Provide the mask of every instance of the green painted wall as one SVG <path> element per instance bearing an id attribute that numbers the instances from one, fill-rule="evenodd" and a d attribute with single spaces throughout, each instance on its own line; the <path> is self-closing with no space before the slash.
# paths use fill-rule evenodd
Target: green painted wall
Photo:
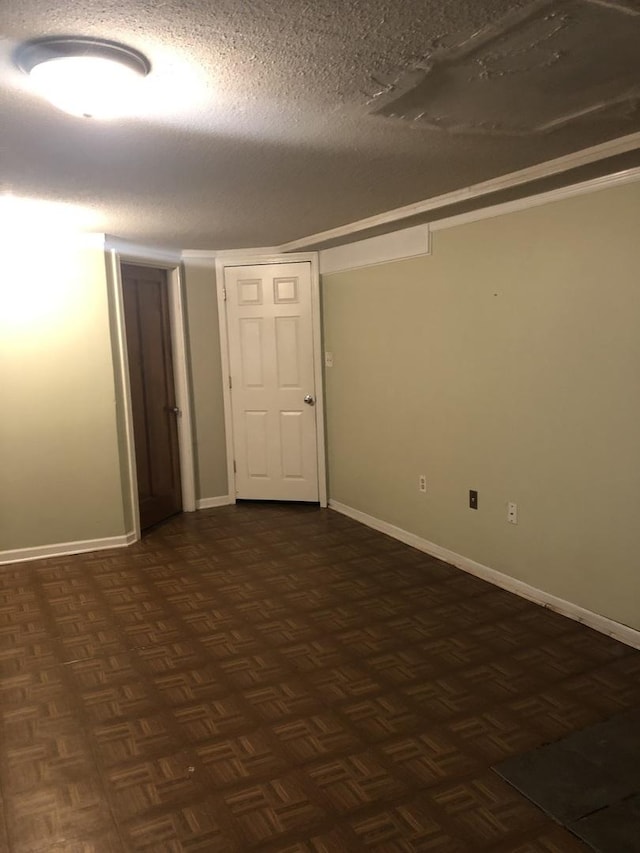
<path id="1" fill-rule="evenodd" d="M 325 348 L 334 354 L 334 367 L 326 371 L 330 498 L 388 522 L 538 588 L 635 628 L 640 628 L 640 575 L 638 571 L 640 498 L 640 381 L 640 241 L 638 237 L 640 182 L 434 233 L 432 256 L 326 276 L 323 281 Z M 518 526 L 506 522 L 506 503 L 511 500 L 519 504 Z M 479 510 L 468 509 L 468 489 L 479 490 Z M 427 495 L 417 492 L 420 473 L 427 474 Z"/>
<path id="2" fill-rule="evenodd" d="M 216 290 L 215 269 L 212 261 L 189 259 L 184 266 L 188 345 L 195 439 L 194 444 L 196 471 L 196 498 L 203 499 L 223 496 L 228 493 L 224 420 L 223 386 Z"/>
<path id="3" fill-rule="evenodd" d="M 0 426 L 0 551 L 116 536 L 125 533 L 121 487 L 104 253 L 100 246 L 88 247 L 76 239 L 39 242 L 30 237 L 29 246 L 7 245 L 3 254 L 7 260 L 0 286 L 3 307 L 0 313 L 0 380 L 3 410 Z"/>

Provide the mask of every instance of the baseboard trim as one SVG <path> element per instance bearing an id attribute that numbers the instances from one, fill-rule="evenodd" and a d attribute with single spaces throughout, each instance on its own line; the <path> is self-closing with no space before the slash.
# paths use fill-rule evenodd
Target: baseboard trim
<path id="1" fill-rule="evenodd" d="M 136 532 L 130 532 L 124 535 L 98 539 L 54 544 L 29 548 L 0 551 L 0 565 L 4 565 L 61 556 L 125 547 L 136 541 Z"/>
<path id="2" fill-rule="evenodd" d="M 229 505 L 234 504 L 235 500 L 233 496 L 229 495 L 224 495 L 222 496 L 199 499 L 196 502 L 196 509 L 199 510 L 207 509 Z"/>
<path id="3" fill-rule="evenodd" d="M 387 535 L 499 587 L 603 633 L 632 647 L 640 649 L 640 631 L 596 613 L 546 592 L 427 540 L 417 535 L 349 506 L 330 499 L 329 508 Z"/>

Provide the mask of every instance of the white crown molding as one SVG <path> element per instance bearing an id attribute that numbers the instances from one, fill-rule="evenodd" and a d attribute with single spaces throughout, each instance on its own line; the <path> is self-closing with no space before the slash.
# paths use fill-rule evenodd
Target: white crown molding
<path id="1" fill-rule="evenodd" d="M 281 253 L 279 247 L 259 247 L 244 249 L 210 250 L 183 250 L 181 254 L 183 261 L 191 260 L 214 261 L 219 258 L 231 262 L 237 258 L 244 259 L 248 256 L 259 255 L 269 256 Z"/>
<path id="2" fill-rule="evenodd" d="M 236 257 L 243 257 L 247 255 L 270 255 L 281 252 L 278 246 L 266 246 L 264 247 L 256 247 L 244 249 L 243 248 L 231 249 L 217 250 L 215 255 L 224 259 Z"/>
<path id="3" fill-rule="evenodd" d="M 191 260 L 215 262 L 218 252 L 214 250 L 183 250 L 181 253 L 181 257 L 184 262 Z"/>
<path id="4" fill-rule="evenodd" d="M 620 172 L 595 178 L 568 186 L 487 207 L 434 221 L 430 226 L 431 233 L 461 225 L 528 209 L 550 203 L 634 182 L 640 180 L 640 167 L 635 167 Z"/>
<path id="5" fill-rule="evenodd" d="M 450 205 L 476 199 L 497 191 L 511 188 L 557 174 L 613 156 L 633 150 L 640 147 L 640 132 L 638 132 L 514 172 L 418 202 L 378 214 L 364 219 L 288 242 L 280 246 L 280 251 L 285 252 L 313 247 L 325 242 L 350 236 L 372 228 L 400 223 L 409 217 L 426 213 Z"/>
<path id="6" fill-rule="evenodd" d="M 0 565 L 4 565 L 59 556 L 63 556 L 95 551 L 126 547 L 136 541 L 136 535 L 133 531 L 123 535 L 99 539 L 70 542 L 20 549 L 0 551 Z"/>
<path id="7" fill-rule="evenodd" d="M 258 256 L 263 257 L 269 257 L 281 254 L 281 249 L 275 245 L 270 247 L 259 247 L 243 249 L 218 250 L 216 253 L 216 258 L 231 263 L 237 259 L 244 259 L 248 257 Z"/>
<path id="8" fill-rule="evenodd" d="M 216 268 L 220 275 L 223 275 L 223 271 L 225 267 L 241 266 L 248 266 L 268 264 L 282 264 L 304 262 L 309 262 L 313 264 L 317 261 L 318 253 L 314 252 L 281 253 L 275 250 L 266 254 L 262 254 L 263 250 L 256 252 L 239 253 L 234 250 L 233 254 L 223 253 L 219 253 L 216 260 Z"/>
<path id="9" fill-rule="evenodd" d="M 110 235 L 106 235 L 105 248 L 118 254 L 121 260 L 147 263 L 154 262 L 169 267 L 174 267 L 180 264 L 182 254 L 180 250 L 149 246 L 132 242 Z"/>
<path id="10" fill-rule="evenodd" d="M 106 243 L 106 236 L 104 233 L 90 232 L 81 232 L 79 236 L 79 242 L 81 246 L 88 248 L 92 248 L 104 250 Z"/>
<path id="11" fill-rule="evenodd" d="M 431 233 L 483 220 L 530 209 L 546 204 L 634 182 L 640 181 L 640 166 L 609 175 L 600 177 L 523 198 L 486 207 L 434 221 L 429 225 L 394 231 L 375 237 L 319 251 L 321 273 L 325 275 L 345 270 L 406 259 L 432 253 L 430 248 L 427 252 L 416 251 L 419 247 L 411 233 L 417 228 L 427 229 Z M 415 251 L 409 251 L 413 241 Z"/>
<path id="12" fill-rule="evenodd" d="M 334 246 L 320 251 L 327 254 L 321 269 L 322 274 L 430 253 L 412 250 L 407 254 L 397 242 L 394 252 L 386 251 L 384 258 L 374 259 L 384 243 L 371 243 L 369 247 L 357 247 L 350 260 L 347 248 L 355 243 L 368 244 L 369 240 L 378 240 L 398 231 L 412 232 L 414 228 L 429 228 L 433 231 L 531 207 L 637 179 L 638 169 L 634 168 L 541 193 L 530 195 L 514 201 L 482 207 L 477 210 L 432 222 L 403 228 L 402 223 L 409 218 L 463 202 L 480 199 L 498 191 L 509 189 L 640 148 L 640 131 L 495 178 L 311 235 L 284 243 L 280 246 L 222 250 L 171 250 L 138 244 L 107 235 L 103 245 L 115 251 L 128 260 L 153 261 L 175 266 L 182 261 L 196 260 L 215 263 L 219 258 L 232 264 L 234 260 L 255 256 L 270 257 L 305 250 L 323 243 L 354 236 L 355 240 L 345 246 Z M 390 231 L 372 238 L 357 239 L 357 234 L 373 228 L 383 228 L 391 225 Z M 365 261 L 361 262 L 357 259 L 362 250 Z M 344 255 L 338 254 L 337 249 L 345 249 Z"/>
<path id="13" fill-rule="evenodd" d="M 640 631 L 593 612 L 573 603 L 560 598 L 447 549 L 396 526 L 334 500 L 329 500 L 329 508 L 415 548 L 499 587 L 603 633 L 632 647 L 640 649 Z"/>
<path id="14" fill-rule="evenodd" d="M 430 254 L 430 234 L 429 225 L 425 224 L 391 232 L 359 241 L 325 249 L 319 251 L 319 265 L 321 274 L 326 275 L 346 270 L 365 267 L 402 259 Z"/>
<path id="15" fill-rule="evenodd" d="M 219 507 L 234 504 L 236 499 L 230 495 L 224 495 L 222 496 L 198 499 L 196 502 L 196 509 L 201 510 Z"/>

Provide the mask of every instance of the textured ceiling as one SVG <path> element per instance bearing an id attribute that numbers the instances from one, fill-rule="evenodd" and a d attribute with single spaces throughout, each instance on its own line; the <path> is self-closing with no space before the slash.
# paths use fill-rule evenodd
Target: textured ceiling
<path id="1" fill-rule="evenodd" d="M 504 0 L 288 0 L 219 0 L 209 3 L 198 0 L 18 0 L 0 6 L 0 116 L 0 189 L 18 195 L 77 204 L 92 210 L 94 227 L 129 240 L 181 248 L 226 248 L 277 245 L 536 164 L 640 129 L 638 58 L 640 54 L 640 0 L 575 0 L 527 3 Z M 124 42 L 146 53 L 152 64 L 146 100 L 137 117 L 103 123 L 64 116 L 36 97 L 11 59 L 22 40 L 61 34 L 101 37 Z"/>

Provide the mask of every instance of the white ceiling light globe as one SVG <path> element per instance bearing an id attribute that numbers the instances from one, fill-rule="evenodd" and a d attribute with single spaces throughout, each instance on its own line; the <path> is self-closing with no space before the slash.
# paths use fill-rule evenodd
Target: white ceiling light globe
<path id="1" fill-rule="evenodd" d="M 150 67 L 145 57 L 132 49 L 122 45 L 88 39 L 53 38 L 35 41 L 24 46 L 18 56 L 18 64 L 30 77 L 39 93 L 59 109 L 74 116 L 107 119 L 129 114 L 134 110 L 136 97 L 140 94 L 140 86 Z"/>
<path id="2" fill-rule="evenodd" d="M 72 115 L 84 117 L 111 118 L 127 113 L 141 79 L 139 74 L 134 70 L 108 59 L 84 56 L 86 57 L 67 57 L 49 60 L 41 63 L 33 68 L 30 75 L 40 93 L 56 107 Z"/>

